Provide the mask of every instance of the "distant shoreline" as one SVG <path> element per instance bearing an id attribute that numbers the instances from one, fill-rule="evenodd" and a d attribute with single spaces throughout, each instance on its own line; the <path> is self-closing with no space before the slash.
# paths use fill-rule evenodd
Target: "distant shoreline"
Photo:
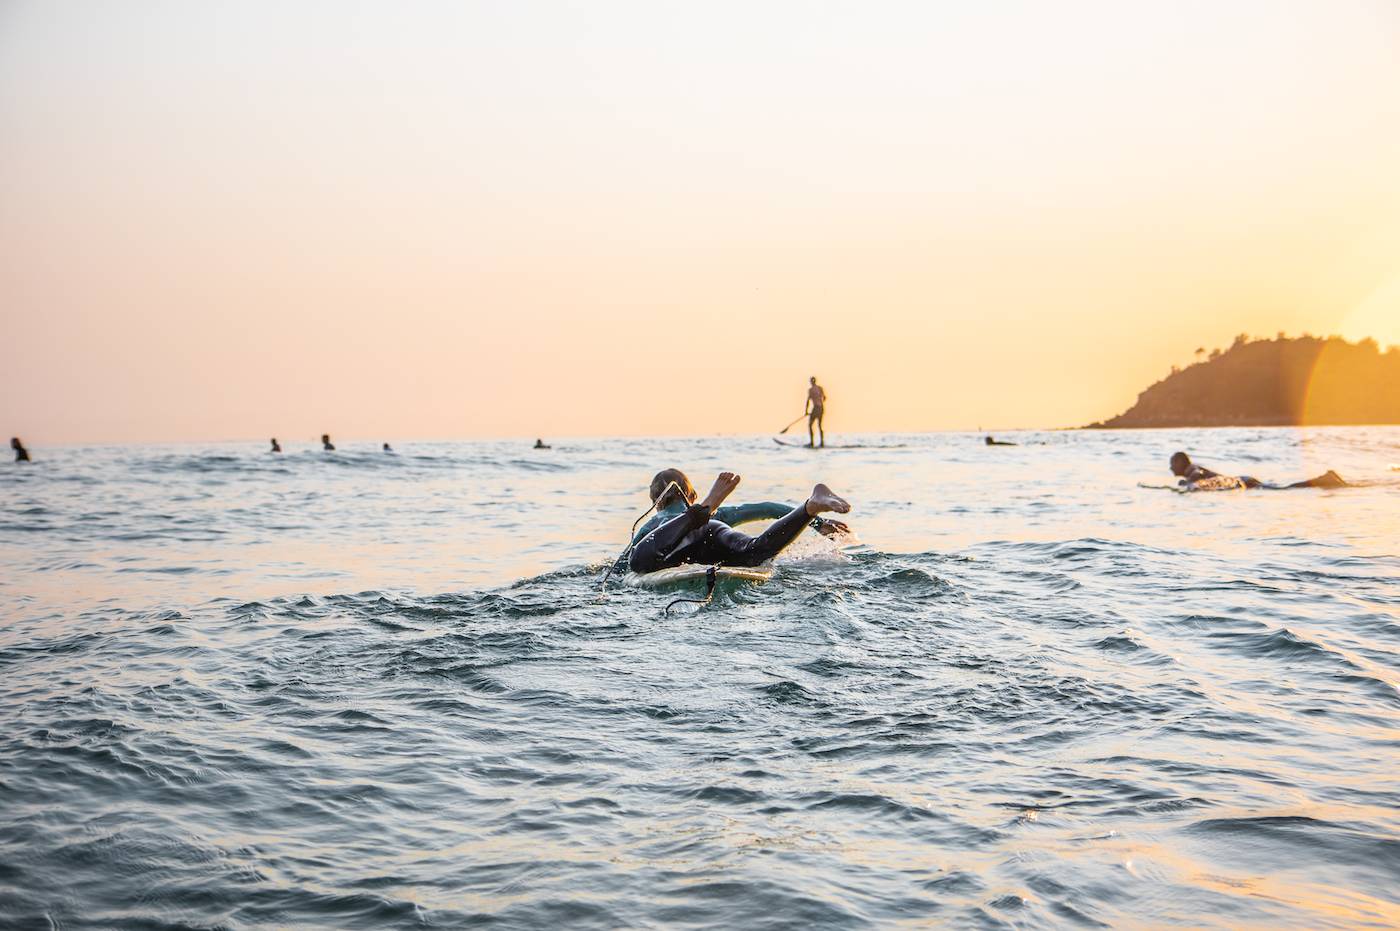
<path id="1" fill-rule="evenodd" d="M 1180 422 L 1142 424 L 1115 424 L 1108 422 L 1100 422 L 1066 429 L 1077 431 L 1102 431 L 1200 429 L 1263 429 L 1284 428 L 1299 429 L 1353 427 L 1375 427 L 1400 426 L 1400 420 L 1392 421 L 1369 421 L 1314 423 L 1290 422 L 1224 422 L 1220 423 Z"/>
<path id="2" fill-rule="evenodd" d="M 1132 408 L 1115 417 L 1088 425 L 1081 429 L 1108 429 L 1246 427 L 1376 426 L 1400 424 L 1400 347 L 1391 346 L 1384 354 L 1373 339 L 1352 343 L 1338 337 L 1307 337 L 1252 340 L 1242 333 L 1226 351 L 1197 349 L 1198 362 L 1182 370 L 1174 366 L 1169 375 L 1141 392 Z"/>

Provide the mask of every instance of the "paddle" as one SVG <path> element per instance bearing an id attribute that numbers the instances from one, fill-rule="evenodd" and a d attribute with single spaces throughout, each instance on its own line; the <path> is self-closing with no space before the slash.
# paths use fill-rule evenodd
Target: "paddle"
<path id="1" fill-rule="evenodd" d="M 783 428 L 779 433 L 779 435 L 786 434 L 790 428 L 808 416 L 805 412 L 803 414 Z"/>

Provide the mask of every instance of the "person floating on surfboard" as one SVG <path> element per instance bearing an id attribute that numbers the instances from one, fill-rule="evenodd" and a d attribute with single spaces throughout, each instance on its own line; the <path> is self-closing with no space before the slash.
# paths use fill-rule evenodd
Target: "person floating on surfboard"
<path id="1" fill-rule="evenodd" d="M 628 563 L 633 572 L 646 573 L 688 564 L 754 567 L 768 561 L 789 545 L 809 524 L 825 535 L 850 531 L 843 522 L 817 516 L 825 512 L 847 513 L 851 506 L 823 484 L 817 484 L 806 502 L 794 508 L 769 502 L 725 508 L 720 506 L 740 483 L 740 475 L 722 471 L 704 500 L 696 504 L 697 494 L 685 474 L 676 469 L 665 469 L 653 478 L 649 491 L 658 513 L 635 536 Z M 776 518 L 775 523 L 755 538 L 732 528 L 734 524 Z"/>
<path id="2" fill-rule="evenodd" d="M 817 384 L 816 376 L 811 376 L 809 380 L 809 387 L 804 412 L 808 419 L 809 441 L 808 447 L 816 448 L 816 443 L 813 431 L 814 425 L 820 437 L 820 446 L 825 447 L 823 422 L 824 406 L 826 399 L 826 394 L 823 388 Z"/>
<path id="3" fill-rule="evenodd" d="M 1273 488 L 1277 489 L 1318 488 L 1333 488 L 1348 487 L 1348 483 L 1334 471 L 1330 470 L 1319 476 L 1284 486 L 1269 485 L 1251 476 L 1226 476 L 1193 463 L 1187 454 L 1179 451 L 1172 455 L 1169 465 L 1170 469 L 1179 479 L 1179 484 L 1189 489 L 1220 490 L 1235 488 Z"/>

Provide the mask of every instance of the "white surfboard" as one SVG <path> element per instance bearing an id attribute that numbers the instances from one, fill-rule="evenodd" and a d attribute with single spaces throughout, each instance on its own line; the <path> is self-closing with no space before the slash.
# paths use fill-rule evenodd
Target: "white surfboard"
<path id="1" fill-rule="evenodd" d="M 691 582 L 704 583 L 710 566 L 698 564 L 687 564 L 680 566 L 648 573 L 628 572 L 624 579 L 628 585 L 646 588 L 659 588 Z M 734 567 L 720 566 L 715 569 L 717 582 L 722 583 L 728 580 L 737 581 L 766 582 L 773 576 L 773 564 L 769 562 L 755 567 Z"/>
<path id="2" fill-rule="evenodd" d="M 1248 488 L 1246 483 L 1238 477 L 1225 475 L 1218 475 L 1190 482 L 1184 487 L 1189 491 L 1216 491 L 1236 490 Z"/>

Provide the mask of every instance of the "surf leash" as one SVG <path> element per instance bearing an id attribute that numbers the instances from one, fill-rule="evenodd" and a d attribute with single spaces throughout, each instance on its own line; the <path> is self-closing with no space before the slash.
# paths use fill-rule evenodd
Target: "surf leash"
<path id="1" fill-rule="evenodd" d="M 638 519 L 633 523 L 629 536 L 629 542 L 620 555 L 611 563 L 600 584 L 600 591 L 605 590 L 607 582 L 617 566 L 625 560 L 633 549 L 637 526 L 655 510 L 659 501 L 664 498 L 673 487 L 685 497 L 677 482 L 673 481 L 668 484 L 666 489 Z"/>
<path id="2" fill-rule="evenodd" d="M 709 565 L 706 571 L 706 593 L 704 599 L 681 598 L 673 600 L 664 609 L 663 616 L 668 616 L 672 608 L 677 604 L 688 603 L 696 604 L 703 607 L 712 601 L 717 582 L 717 565 Z"/>

